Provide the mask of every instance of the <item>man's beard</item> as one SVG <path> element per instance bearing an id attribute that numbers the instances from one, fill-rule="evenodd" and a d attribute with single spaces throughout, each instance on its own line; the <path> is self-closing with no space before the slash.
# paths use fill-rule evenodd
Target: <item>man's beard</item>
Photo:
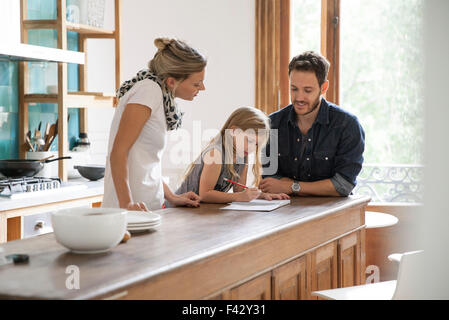
<path id="1" fill-rule="evenodd" d="M 309 114 L 314 112 L 319 106 L 321 102 L 321 95 L 319 95 L 316 101 L 316 103 L 315 103 L 310 111 L 300 116 L 305 116 Z"/>

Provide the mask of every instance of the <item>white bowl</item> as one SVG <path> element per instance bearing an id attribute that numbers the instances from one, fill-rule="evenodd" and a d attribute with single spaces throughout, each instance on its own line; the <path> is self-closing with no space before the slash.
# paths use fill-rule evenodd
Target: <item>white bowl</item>
<path id="1" fill-rule="evenodd" d="M 119 244 L 123 237 L 126 230 L 126 210 L 113 208 L 74 208 L 61 210 L 51 213 L 52 225 L 57 242 L 76 253 L 98 253 L 107 251 Z"/>

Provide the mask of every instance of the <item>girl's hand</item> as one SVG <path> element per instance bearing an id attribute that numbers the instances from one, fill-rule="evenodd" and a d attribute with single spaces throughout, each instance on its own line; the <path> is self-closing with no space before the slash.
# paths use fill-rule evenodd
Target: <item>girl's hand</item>
<path id="1" fill-rule="evenodd" d="M 244 202 L 248 202 L 254 199 L 258 198 L 262 191 L 257 188 L 248 188 L 241 192 L 237 193 L 238 197 L 237 195 L 236 201 Z"/>
<path id="2" fill-rule="evenodd" d="M 272 200 L 276 199 L 280 200 L 283 200 L 290 199 L 290 198 L 287 194 L 283 193 L 261 193 L 259 197 L 259 199 Z"/>
<path id="3" fill-rule="evenodd" d="M 176 195 L 171 199 L 170 198 L 170 202 L 176 206 L 198 207 L 200 206 L 200 197 L 196 194 L 193 192 L 187 192 L 187 193 Z"/>
<path id="4" fill-rule="evenodd" d="M 145 204 L 144 202 L 140 202 L 136 203 L 131 202 L 124 206 L 124 207 L 126 210 L 131 211 L 149 211 L 149 210 Z"/>

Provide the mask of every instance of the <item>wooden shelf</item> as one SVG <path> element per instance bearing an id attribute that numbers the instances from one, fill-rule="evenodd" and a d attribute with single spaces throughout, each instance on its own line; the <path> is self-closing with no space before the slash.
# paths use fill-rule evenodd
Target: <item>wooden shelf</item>
<path id="1" fill-rule="evenodd" d="M 29 104 L 32 103 L 58 103 L 58 95 L 56 94 L 28 94 L 24 95 L 24 102 Z"/>
<path id="2" fill-rule="evenodd" d="M 95 35 L 96 37 L 100 37 L 102 36 L 106 38 L 110 37 L 114 37 L 115 33 L 115 31 L 113 30 L 109 30 L 101 28 L 85 25 L 71 22 L 67 22 L 66 24 L 68 32 L 69 31 L 76 32 L 85 35 L 89 38 L 89 35 Z"/>
<path id="3" fill-rule="evenodd" d="M 66 27 L 67 31 L 77 32 L 77 33 L 85 35 L 88 37 L 90 35 L 97 38 L 101 37 L 108 38 L 113 38 L 115 35 L 115 31 L 91 26 L 72 22 L 66 21 Z M 58 20 L 24 20 L 23 23 L 24 28 L 28 30 L 33 29 L 58 29 Z"/>
<path id="4" fill-rule="evenodd" d="M 34 29 L 57 29 L 58 25 L 58 21 L 56 20 L 23 20 L 22 23 L 23 27 L 27 30 Z"/>
<path id="5" fill-rule="evenodd" d="M 69 92 L 65 104 L 66 107 L 72 108 L 101 107 L 107 107 L 109 108 L 114 107 L 115 101 L 115 95 L 111 93 L 111 94 L 107 93 L 85 92 Z"/>
<path id="6" fill-rule="evenodd" d="M 78 108 L 101 107 L 106 107 L 110 108 L 115 106 L 115 95 L 112 93 L 84 92 L 68 92 L 68 93 L 64 100 L 64 107 L 69 108 Z M 58 94 L 26 94 L 24 97 L 24 102 L 29 104 L 32 103 L 58 103 Z"/>
<path id="7" fill-rule="evenodd" d="M 58 61 L 58 89 L 57 94 L 25 94 L 28 90 L 28 63 L 19 63 L 19 157 L 24 159 L 28 148 L 26 141 L 26 135 L 28 131 L 28 105 L 38 103 L 53 103 L 58 105 L 58 153 L 60 157 L 68 154 L 68 108 L 80 108 L 80 132 L 87 132 L 88 126 L 88 113 L 86 109 L 91 107 L 110 108 L 115 106 L 116 100 L 114 94 L 93 92 L 88 92 L 87 77 L 88 68 L 85 64 L 88 43 L 87 38 L 102 38 L 115 40 L 115 84 L 117 89 L 121 83 L 121 40 L 120 33 L 122 0 L 114 0 L 114 17 L 115 22 L 114 31 L 66 21 L 66 0 L 56 0 L 56 13 L 57 19 L 45 20 L 32 20 L 27 18 L 27 10 L 28 0 L 21 0 L 21 46 L 34 47 L 35 51 L 41 48 L 43 52 L 39 56 L 46 58 L 46 61 Z M 25 45 L 28 41 L 28 31 L 34 29 L 55 29 L 57 34 L 57 49 Z M 68 81 L 67 63 L 79 63 L 79 92 L 67 92 Z M 79 33 L 78 42 L 79 52 L 65 50 L 67 46 L 67 31 Z M 67 164 L 62 160 L 59 164 L 59 176 L 63 181 L 67 181 Z M 3 53 L 0 49 L 0 60 Z M 70 59 L 63 55 L 67 55 Z"/>

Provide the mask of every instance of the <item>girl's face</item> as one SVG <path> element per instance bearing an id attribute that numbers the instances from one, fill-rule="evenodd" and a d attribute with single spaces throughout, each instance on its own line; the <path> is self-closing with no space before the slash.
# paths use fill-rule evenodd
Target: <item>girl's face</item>
<path id="1" fill-rule="evenodd" d="M 241 158 L 246 157 L 252 153 L 256 152 L 258 145 L 258 138 L 257 133 L 253 130 L 248 130 L 244 131 L 238 128 L 233 130 L 234 148 L 235 152 L 236 150 L 236 155 Z"/>
<path id="2" fill-rule="evenodd" d="M 167 80 L 167 85 L 172 91 L 174 88 L 174 96 L 181 99 L 186 100 L 192 101 L 199 92 L 206 89 L 203 82 L 205 77 L 205 68 L 203 71 L 191 74 L 189 77 L 182 81 L 175 80 L 174 78 L 169 77 Z"/>

